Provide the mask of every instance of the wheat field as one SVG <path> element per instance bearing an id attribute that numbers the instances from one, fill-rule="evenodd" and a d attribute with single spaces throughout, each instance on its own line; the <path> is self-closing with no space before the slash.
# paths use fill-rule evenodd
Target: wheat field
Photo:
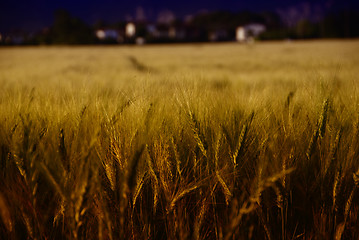
<path id="1" fill-rule="evenodd" d="M 0 239 L 7 239 L 293 239 L 359 239 L 359 40 L 327 41 L 257 43 L 245 45 L 235 43 L 137 46 L 19 47 L 0 48 Z"/>

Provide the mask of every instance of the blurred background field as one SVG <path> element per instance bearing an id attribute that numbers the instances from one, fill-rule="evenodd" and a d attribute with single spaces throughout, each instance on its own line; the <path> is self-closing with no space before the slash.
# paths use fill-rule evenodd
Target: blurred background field
<path id="1" fill-rule="evenodd" d="M 188 80 L 192 82 L 203 81 L 227 81 L 235 85 L 248 83 L 253 86 L 261 85 L 260 83 L 270 80 L 273 87 L 273 82 L 281 82 L 285 84 L 311 82 L 315 84 L 318 80 L 329 81 L 335 78 L 343 78 L 350 81 L 356 75 L 358 44 L 355 40 L 340 41 L 330 40 L 325 41 L 282 42 L 272 42 L 244 45 L 235 43 L 213 44 L 162 45 L 143 46 L 139 47 L 129 46 L 118 47 L 114 46 L 102 47 L 53 47 L 1 48 L 1 81 L 5 83 L 14 83 L 18 81 L 25 85 L 40 87 L 39 83 L 55 87 L 59 85 L 75 84 L 90 86 L 94 84 L 101 84 L 111 87 L 118 87 L 125 83 L 126 86 L 131 86 L 145 78 L 148 85 L 161 82 L 174 83 Z"/>
<path id="2" fill-rule="evenodd" d="M 90 46 L 4 47 L 0 49 L 0 181 L 0 235 L 10 239 L 192 239 L 357 239 L 359 235 L 357 226 L 359 205 L 358 185 L 359 179 L 359 107 L 358 103 L 359 45 L 358 40 L 318 40 L 310 41 L 262 42 L 249 44 L 227 43 L 203 44 L 124 46 Z"/>

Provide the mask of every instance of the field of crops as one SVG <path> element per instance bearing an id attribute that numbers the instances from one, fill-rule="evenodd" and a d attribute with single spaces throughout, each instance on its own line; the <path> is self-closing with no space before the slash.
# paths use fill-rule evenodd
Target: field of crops
<path id="1" fill-rule="evenodd" d="M 359 41 L 334 41 L 325 41 L 257 43 L 246 45 L 232 43 L 208 44 L 88 47 L 0 47 L 0 239 L 269 239 L 359 239 Z"/>

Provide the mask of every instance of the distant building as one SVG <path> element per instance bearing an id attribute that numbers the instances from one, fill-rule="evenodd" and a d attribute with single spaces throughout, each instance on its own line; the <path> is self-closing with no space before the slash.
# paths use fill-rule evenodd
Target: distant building
<path id="1" fill-rule="evenodd" d="M 124 39 L 123 36 L 123 31 L 122 34 L 118 30 L 114 29 L 97 29 L 95 33 L 97 38 L 101 41 L 114 42 L 122 43 Z"/>
<path id="2" fill-rule="evenodd" d="M 241 26 L 242 27 L 238 27 L 236 30 L 236 40 L 239 42 L 243 42 L 247 39 L 246 38 L 245 28 Z"/>
<path id="3" fill-rule="evenodd" d="M 262 24 L 253 23 L 247 25 L 238 27 L 236 30 L 236 40 L 239 42 L 245 42 L 257 37 L 262 33 L 266 31 L 266 27 Z"/>
<path id="4" fill-rule="evenodd" d="M 146 26 L 147 36 L 149 36 L 152 40 L 163 40 L 165 39 L 173 41 L 174 40 L 184 40 L 186 36 L 186 30 L 184 27 L 171 25 L 157 24 L 147 24 Z"/>
<path id="5" fill-rule="evenodd" d="M 134 23 L 131 22 L 126 25 L 126 29 L 125 31 L 126 37 L 131 38 L 135 37 L 136 33 L 136 27 Z"/>
<path id="6" fill-rule="evenodd" d="M 109 39 L 117 39 L 119 35 L 117 31 L 113 29 L 100 29 L 96 31 L 96 35 L 98 39 L 102 40 Z"/>

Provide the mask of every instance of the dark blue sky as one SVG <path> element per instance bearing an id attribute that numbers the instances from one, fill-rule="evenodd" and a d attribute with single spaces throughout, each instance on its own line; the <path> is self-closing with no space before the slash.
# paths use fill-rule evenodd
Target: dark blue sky
<path id="1" fill-rule="evenodd" d="M 53 14 L 55 10 L 60 8 L 68 10 L 71 14 L 84 20 L 89 23 L 93 23 L 101 19 L 110 22 L 115 22 L 123 19 L 127 16 L 135 16 L 136 10 L 139 6 L 143 8 L 147 17 L 152 19 L 156 19 L 157 15 L 161 10 L 166 9 L 173 11 L 179 18 L 189 14 L 193 14 L 201 10 L 227 10 L 236 11 L 247 10 L 258 11 L 269 10 L 274 11 L 279 9 L 283 9 L 303 3 L 319 6 L 325 10 L 334 6 L 349 6 L 358 8 L 358 0 L 309 0 L 305 1 L 301 0 L 240 0 L 188 0 L 176 1 L 154 0 L 133 0 L 127 1 L 105 0 L 95 0 L 91 1 L 81 0 L 35 0 L 31 1 L 21 0 L 0 0 L 0 32 L 15 30 L 36 30 L 46 26 L 50 26 L 53 20 Z"/>

